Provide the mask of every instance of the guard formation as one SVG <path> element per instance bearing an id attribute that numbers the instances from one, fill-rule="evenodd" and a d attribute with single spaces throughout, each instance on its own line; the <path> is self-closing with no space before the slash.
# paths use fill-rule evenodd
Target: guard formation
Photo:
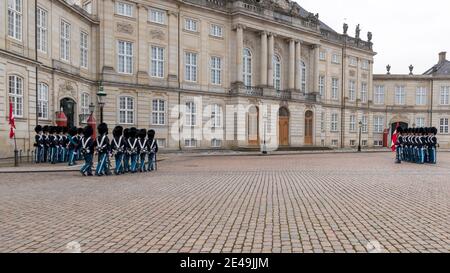
<path id="1" fill-rule="evenodd" d="M 39 125 L 35 127 L 35 163 L 49 163 L 53 164 L 62 163 L 66 163 L 70 166 L 76 165 L 76 161 L 85 160 L 80 170 L 81 174 L 85 176 L 92 176 L 94 169 L 94 155 L 97 155 L 98 160 L 95 169 L 95 176 L 112 175 L 111 168 L 111 158 L 115 159 L 114 174 L 119 175 L 126 173 L 146 172 L 156 170 L 156 155 L 158 151 L 158 147 L 154 130 L 138 129 L 134 127 L 125 129 L 120 126 L 116 126 L 112 133 L 113 135 L 111 141 L 108 136 L 108 127 L 106 123 L 100 123 L 97 128 L 97 137 L 94 137 L 94 132 L 92 127 L 88 126 L 81 128 L 74 127 L 70 128 L 55 126 L 43 126 Z"/>
<path id="2" fill-rule="evenodd" d="M 437 153 L 436 149 L 438 145 L 437 136 L 437 130 L 435 127 L 429 128 L 409 128 L 403 129 L 402 127 L 398 127 L 397 129 L 396 154 L 396 163 L 399 164 L 403 161 L 412 163 L 423 164 L 427 163 L 430 164 L 437 164 Z"/>

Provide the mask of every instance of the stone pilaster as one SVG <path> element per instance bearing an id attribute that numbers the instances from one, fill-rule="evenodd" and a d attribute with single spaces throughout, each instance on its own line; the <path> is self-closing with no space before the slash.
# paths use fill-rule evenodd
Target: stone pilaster
<path id="1" fill-rule="evenodd" d="M 273 76 L 274 71 L 273 67 L 274 49 L 274 34 L 272 33 L 269 34 L 268 45 L 268 65 L 267 76 L 268 86 L 269 86 L 273 87 L 274 83 L 273 82 Z"/>
<path id="2" fill-rule="evenodd" d="M 268 84 L 267 80 L 268 70 L 268 54 L 267 33 L 268 32 L 264 31 L 262 32 L 261 33 L 261 75 L 260 73 L 261 79 L 261 86 L 267 86 Z"/>
<path id="3" fill-rule="evenodd" d="M 295 89 L 295 75 L 296 69 L 295 70 L 296 59 L 295 46 L 295 42 L 292 38 L 290 41 L 289 39 L 289 74 L 288 89 L 291 90 Z"/>
<path id="4" fill-rule="evenodd" d="M 296 54 L 295 58 L 296 66 L 296 71 L 295 76 L 296 74 L 295 81 L 295 88 L 296 90 L 300 90 L 301 88 L 301 41 L 297 41 L 296 46 Z M 303 89 L 302 91 L 304 91 Z"/>
<path id="5" fill-rule="evenodd" d="M 317 95 L 319 92 L 319 62 L 320 64 L 319 59 L 320 46 L 321 45 L 317 44 L 313 46 L 314 50 L 314 68 L 313 87 L 313 93 L 314 91 Z"/>
<path id="6" fill-rule="evenodd" d="M 236 68 L 237 73 L 236 77 L 236 81 L 240 83 L 243 83 L 243 53 L 244 47 L 243 36 L 244 26 L 240 24 L 236 25 L 236 53 L 236 62 L 237 70 Z"/>

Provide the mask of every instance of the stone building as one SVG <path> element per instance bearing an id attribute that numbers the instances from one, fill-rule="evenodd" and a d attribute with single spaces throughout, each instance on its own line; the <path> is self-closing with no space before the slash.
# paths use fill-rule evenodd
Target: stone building
<path id="1" fill-rule="evenodd" d="M 102 117 L 112 127 L 119 124 L 125 127 L 154 128 L 157 132 L 159 144 L 166 149 L 199 149 L 259 148 L 265 143 L 272 149 L 279 147 L 327 146 L 339 148 L 356 146 L 360 127 L 363 147 L 382 146 L 383 131 L 396 121 L 413 124 L 419 113 L 436 127 L 450 107 L 431 103 L 432 95 L 437 103 L 440 89 L 448 90 L 448 74 L 440 75 L 445 66 L 436 66 L 424 76 L 373 75 L 372 33 L 363 39 L 357 26 L 354 37 L 349 36 L 346 24 L 342 35 L 319 20 L 319 15 L 308 12 L 294 2 L 286 0 L 137 0 L 87 0 L 83 1 L 43 0 L 31 1 L 7 0 L 0 3 L 0 11 L 7 23 L 0 26 L 0 157 L 12 156 L 13 142 L 8 139 L 9 100 L 13 101 L 16 120 L 17 146 L 25 152 L 32 149 L 33 128 L 38 124 L 54 124 L 56 112 L 63 110 L 72 126 L 83 126 L 91 113 L 89 105 L 97 106 L 93 113 L 98 121 Z M 415 105 L 409 93 L 417 86 L 426 86 L 426 105 Z M 409 94 L 403 105 L 395 105 L 392 93 L 398 84 Z M 374 103 L 374 84 L 384 87 L 384 103 Z M 106 93 L 102 116 L 96 93 L 101 87 Z"/>

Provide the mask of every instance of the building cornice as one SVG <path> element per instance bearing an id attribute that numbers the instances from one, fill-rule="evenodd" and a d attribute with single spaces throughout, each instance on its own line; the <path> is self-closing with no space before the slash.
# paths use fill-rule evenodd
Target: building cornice
<path id="1" fill-rule="evenodd" d="M 76 5 L 71 5 L 64 0 L 54 0 L 52 1 L 58 3 L 61 5 L 66 9 L 73 13 L 74 13 L 82 19 L 90 23 L 95 25 L 99 25 L 100 23 L 99 19 L 95 16 L 88 13 L 80 7 Z"/>
<path id="2" fill-rule="evenodd" d="M 373 74 L 373 79 L 374 81 L 379 80 L 390 81 L 388 80 L 397 81 L 401 80 L 403 81 L 407 81 L 428 80 L 450 80 L 450 76 L 443 76 L 423 75 L 416 75 L 396 74 Z"/>

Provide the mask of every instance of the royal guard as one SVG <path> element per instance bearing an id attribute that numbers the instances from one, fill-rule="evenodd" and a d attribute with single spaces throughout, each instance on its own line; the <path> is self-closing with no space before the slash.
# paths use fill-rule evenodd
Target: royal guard
<path id="1" fill-rule="evenodd" d="M 147 134 L 148 142 L 148 152 L 149 150 L 148 157 L 148 165 L 147 169 L 148 171 L 152 171 L 156 170 L 156 155 L 158 151 L 158 147 L 157 142 L 155 136 L 155 131 L 153 130 L 149 130 Z"/>
<path id="2" fill-rule="evenodd" d="M 75 165 L 76 163 L 77 156 L 79 143 L 77 128 L 75 127 L 71 127 L 68 132 L 67 141 L 68 139 L 68 165 L 71 166 Z"/>
<path id="3" fill-rule="evenodd" d="M 62 157 L 61 162 L 68 162 L 69 157 L 68 154 L 69 154 L 68 150 L 69 143 L 68 136 L 68 132 L 69 128 L 67 127 L 63 127 L 62 130 L 61 140 L 62 144 L 61 143 L 62 148 L 61 155 L 62 153 Z"/>
<path id="4" fill-rule="evenodd" d="M 403 136 L 402 138 L 403 131 L 402 127 L 398 127 L 396 131 L 397 131 L 397 137 L 395 145 L 396 151 L 396 158 L 395 162 L 396 164 L 400 164 L 402 160 L 402 154 Z"/>
<path id="5" fill-rule="evenodd" d="M 61 158 L 61 139 L 62 127 L 58 126 L 55 126 L 55 140 L 54 138 L 56 148 L 55 163 L 60 162 Z"/>
<path id="6" fill-rule="evenodd" d="M 49 162 L 49 126 L 45 125 L 47 126 L 44 126 L 42 130 L 43 130 L 43 141 L 44 145 L 43 150 L 43 162 Z"/>
<path id="7" fill-rule="evenodd" d="M 145 172 L 146 170 L 146 160 L 148 153 L 147 134 L 147 133 L 146 129 L 140 129 L 138 135 L 138 140 L 139 160 L 139 172 Z"/>
<path id="8" fill-rule="evenodd" d="M 77 152 L 76 150 L 77 158 L 75 159 L 79 160 L 82 160 L 83 158 L 83 156 L 81 152 L 81 140 L 83 137 L 83 135 L 84 129 L 80 127 L 80 128 L 77 129 L 77 140 L 79 144 L 77 147 Z"/>
<path id="9" fill-rule="evenodd" d="M 113 138 L 111 142 L 111 147 L 112 153 L 115 159 L 115 166 L 114 173 L 117 175 L 123 174 L 124 172 L 123 164 L 125 151 L 125 142 L 123 134 L 123 127 L 121 126 L 116 126 L 113 131 Z"/>
<path id="10" fill-rule="evenodd" d="M 129 137 L 127 141 L 127 151 L 130 158 L 131 164 L 130 162 L 130 167 L 129 171 L 132 173 L 136 173 L 137 169 L 138 151 L 138 146 L 137 141 L 138 143 L 137 134 L 137 130 L 135 127 L 131 127 L 129 131 Z"/>
<path id="11" fill-rule="evenodd" d="M 438 163 L 437 162 L 437 151 L 436 149 L 438 145 L 438 141 L 436 136 L 437 134 L 437 128 L 434 127 L 430 129 L 430 139 L 429 137 L 430 146 L 428 147 L 429 159 L 429 163 L 434 164 Z"/>
<path id="12" fill-rule="evenodd" d="M 92 138 L 93 132 L 93 130 L 91 126 L 86 126 L 83 131 L 83 136 L 81 139 L 81 146 L 80 148 L 84 158 L 85 162 L 80 171 L 84 176 L 92 176 L 93 157 L 94 153 L 94 142 Z"/>
<path id="13" fill-rule="evenodd" d="M 37 125 L 34 130 L 35 130 L 36 135 L 35 136 L 35 141 L 34 145 L 35 149 L 35 160 L 34 158 L 35 163 L 41 163 L 43 159 L 43 154 L 42 156 L 43 150 L 43 140 L 44 136 L 43 135 L 42 127 L 41 125 Z"/>
<path id="14" fill-rule="evenodd" d="M 49 130 L 49 139 L 48 139 L 50 154 L 50 158 L 49 162 L 52 164 L 56 164 L 58 156 L 58 148 L 59 144 L 57 136 L 57 127 L 55 126 L 51 126 Z"/>
<path id="15" fill-rule="evenodd" d="M 106 123 L 102 123 L 97 126 L 98 134 L 95 144 L 96 148 L 96 151 L 98 155 L 98 162 L 96 170 L 96 175 L 99 176 L 108 175 L 109 173 L 109 160 L 110 144 L 108 136 L 108 128 Z"/>
<path id="16" fill-rule="evenodd" d="M 125 145 L 125 151 L 123 157 L 123 170 L 125 173 L 130 171 L 130 160 L 129 147 L 128 140 L 130 136 L 129 131 L 131 130 L 127 128 L 125 128 L 123 132 L 123 134 Z"/>

